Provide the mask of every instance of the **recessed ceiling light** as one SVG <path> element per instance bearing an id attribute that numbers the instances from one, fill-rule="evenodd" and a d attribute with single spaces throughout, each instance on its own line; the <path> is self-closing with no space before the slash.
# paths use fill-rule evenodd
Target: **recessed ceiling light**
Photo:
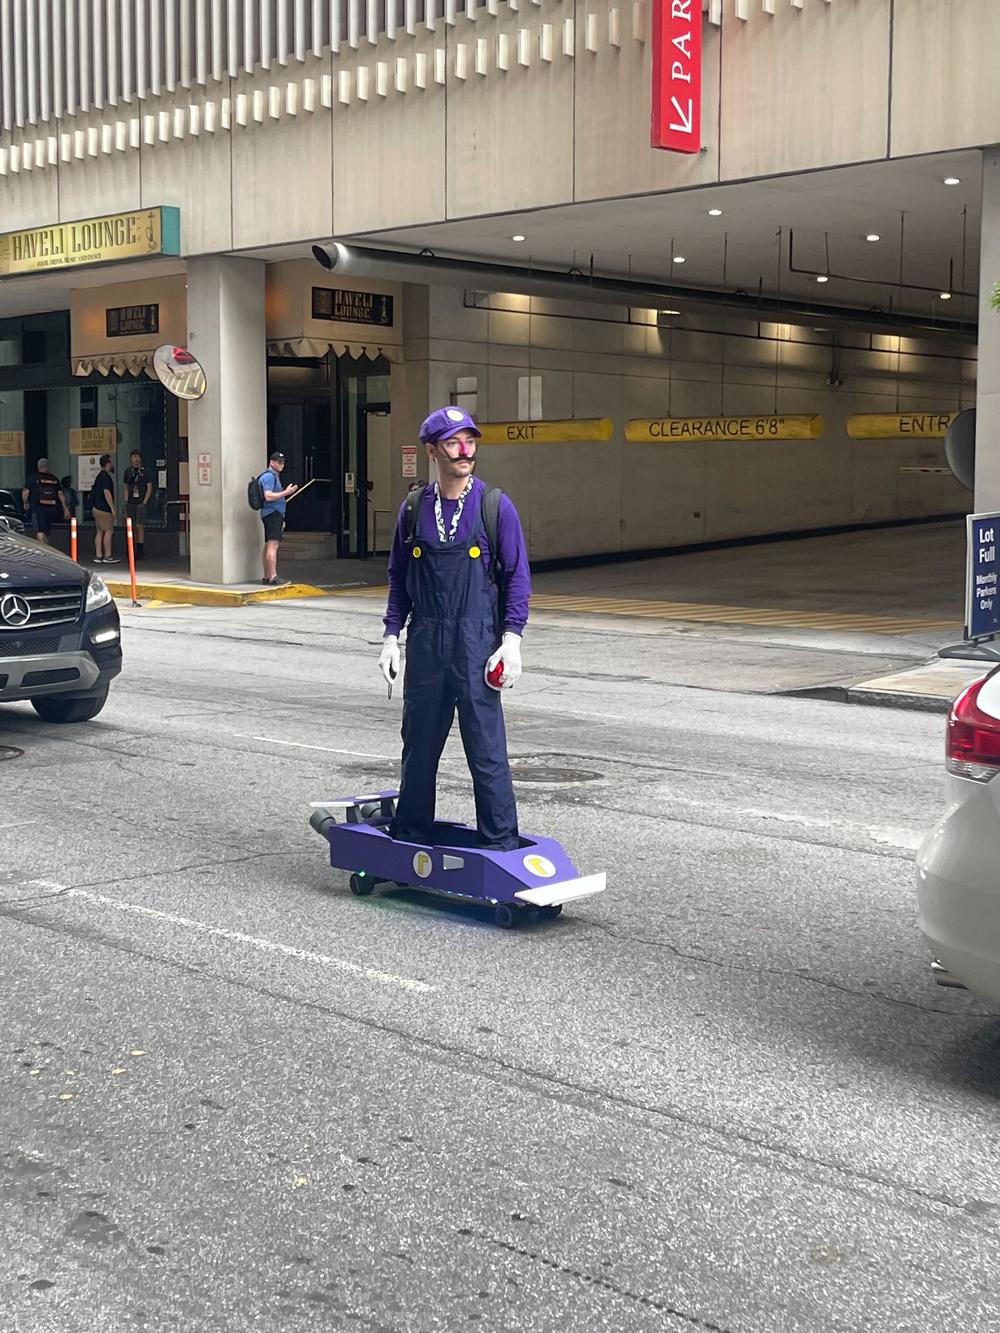
<path id="1" fill-rule="evenodd" d="M 816 278 L 817 283 L 826 283 L 829 281 L 829 277 L 826 275 L 818 275 Z"/>
<path id="2" fill-rule="evenodd" d="M 952 293 L 950 292 L 944 291 L 939 294 L 940 300 L 948 300 L 952 299 Z"/>
<path id="3" fill-rule="evenodd" d="M 961 183 L 960 178 L 953 176 L 949 176 L 944 179 L 943 183 L 947 186 L 956 186 Z"/>
<path id="4" fill-rule="evenodd" d="M 674 309 L 663 309 L 658 311 L 659 316 L 680 316 L 682 311 Z"/>
<path id="5" fill-rule="evenodd" d="M 866 235 L 866 240 L 870 243 L 880 242 L 880 235 L 876 233 L 870 233 Z"/>
<path id="6" fill-rule="evenodd" d="M 712 217 L 718 217 L 723 215 L 723 210 L 716 208 L 710 208 L 708 211 L 708 215 Z"/>
<path id="7" fill-rule="evenodd" d="M 511 238 L 513 242 L 524 242 L 526 239 L 526 235 L 518 233 L 520 234 L 514 234 Z"/>
<path id="8" fill-rule="evenodd" d="M 686 262 L 686 257 L 684 256 L 677 255 L 673 257 L 673 263 L 678 264 L 682 264 Z"/>

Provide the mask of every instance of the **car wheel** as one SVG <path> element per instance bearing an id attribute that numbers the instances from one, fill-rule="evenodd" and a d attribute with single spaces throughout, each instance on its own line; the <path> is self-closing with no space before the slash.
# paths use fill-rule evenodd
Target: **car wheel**
<path id="1" fill-rule="evenodd" d="M 63 724 L 89 721 L 99 714 L 107 703 L 108 693 L 106 689 L 103 693 L 80 698 L 66 698 L 58 695 L 42 696 L 31 700 L 32 706 L 41 719 L 47 722 Z"/>

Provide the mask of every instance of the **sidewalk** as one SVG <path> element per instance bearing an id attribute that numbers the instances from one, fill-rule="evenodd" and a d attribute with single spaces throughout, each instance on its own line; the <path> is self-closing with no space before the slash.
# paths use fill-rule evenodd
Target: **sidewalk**
<path id="1" fill-rule="evenodd" d="M 970 660 L 944 660 L 936 658 L 923 665 L 887 675 L 861 680 L 852 685 L 809 688 L 791 692 L 799 697 L 824 698 L 848 703 L 946 713 L 959 693 L 999 664 Z"/>
<path id="2" fill-rule="evenodd" d="M 384 560 L 325 560 L 297 560 L 291 565 L 295 578 L 276 587 L 265 587 L 259 582 L 220 586 L 198 583 L 190 579 L 188 561 L 160 562 L 137 569 L 136 593 L 139 601 L 203 607 L 234 607 L 277 600 L 327 596 L 340 590 L 357 589 L 384 584 L 386 577 Z M 114 597 L 130 600 L 132 593 L 127 564 L 123 562 L 112 570 L 102 567 L 96 567 Z"/>

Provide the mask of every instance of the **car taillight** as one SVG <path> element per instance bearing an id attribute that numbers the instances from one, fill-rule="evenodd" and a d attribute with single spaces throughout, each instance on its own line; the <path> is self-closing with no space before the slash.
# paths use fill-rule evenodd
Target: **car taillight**
<path id="1" fill-rule="evenodd" d="M 977 703 L 988 676 L 967 687 L 953 703 L 948 722 L 946 742 L 946 763 L 948 771 L 954 775 L 982 782 L 988 782 L 1000 772 L 1000 720 L 982 711 Z"/>

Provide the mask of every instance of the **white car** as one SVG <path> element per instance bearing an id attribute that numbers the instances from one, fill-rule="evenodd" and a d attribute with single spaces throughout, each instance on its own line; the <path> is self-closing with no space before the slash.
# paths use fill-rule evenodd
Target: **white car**
<path id="1" fill-rule="evenodd" d="M 949 805 L 945 813 L 921 847 L 917 859 L 919 926 L 932 949 L 937 980 L 946 985 L 963 985 L 979 995 L 1000 1002 L 1000 666 L 964 690 L 952 705 L 947 727 L 946 758 Z"/>

